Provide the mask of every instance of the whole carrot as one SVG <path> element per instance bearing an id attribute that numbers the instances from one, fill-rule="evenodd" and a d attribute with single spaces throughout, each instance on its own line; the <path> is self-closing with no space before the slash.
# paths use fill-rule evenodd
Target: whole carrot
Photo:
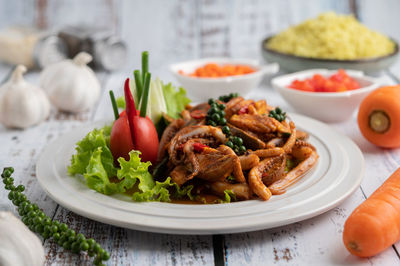
<path id="1" fill-rule="evenodd" d="M 343 234 L 343 241 L 348 251 L 354 255 L 361 257 L 366 257 L 373 256 L 379 253 L 389 247 L 396 242 L 400 240 L 400 167 L 365 201 L 361 205 L 357 207 L 345 222 Z"/>

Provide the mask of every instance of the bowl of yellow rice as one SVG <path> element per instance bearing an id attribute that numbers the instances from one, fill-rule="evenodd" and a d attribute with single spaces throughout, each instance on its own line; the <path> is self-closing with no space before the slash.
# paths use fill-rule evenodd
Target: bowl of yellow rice
<path id="1" fill-rule="evenodd" d="M 280 67 L 285 70 L 291 72 L 314 68 L 339 69 L 339 68 L 360 70 L 366 72 L 378 72 L 387 68 L 395 62 L 399 48 L 397 43 L 392 39 L 382 34 L 372 30 L 363 25 L 359 22 L 351 15 L 339 15 L 333 12 L 321 13 L 317 18 L 307 20 L 298 25 L 289 28 L 276 35 L 266 38 L 262 43 L 262 53 L 266 61 L 279 63 Z"/>

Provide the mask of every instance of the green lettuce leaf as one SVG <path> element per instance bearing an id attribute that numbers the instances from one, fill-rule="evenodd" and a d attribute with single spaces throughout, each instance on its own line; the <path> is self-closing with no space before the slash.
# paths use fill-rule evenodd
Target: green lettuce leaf
<path id="1" fill-rule="evenodd" d="M 86 181 L 88 187 L 97 191 L 104 194 L 109 195 L 114 193 L 118 191 L 118 187 L 116 183 L 110 183 L 107 172 L 102 162 L 102 147 L 98 147 L 93 153 L 89 160 L 88 166 L 86 167 L 86 171 L 83 175 Z"/>
<path id="2" fill-rule="evenodd" d="M 163 92 L 165 100 L 167 107 L 167 114 L 172 117 L 176 119 L 179 118 L 181 111 L 184 110 L 185 106 L 191 102 L 191 100 L 186 96 L 186 92 L 181 86 L 177 92 L 176 88 L 170 83 L 166 84 L 166 85 L 162 84 Z"/>
<path id="3" fill-rule="evenodd" d="M 153 178 L 149 172 L 148 167 L 152 164 L 149 162 L 141 162 L 140 152 L 134 150 L 129 153 L 131 159 L 128 161 L 121 157 L 117 160 L 120 164 L 120 168 L 117 172 L 117 178 L 122 181 L 119 182 L 120 192 L 124 192 L 129 189 L 133 187 L 138 180 L 138 187 L 141 192 L 146 192 L 151 190 L 155 186 Z"/>
<path id="4" fill-rule="evenodd" d="M 82 140 L 77 143 L 76 154 L 72 155 L 71 164 L 68 168 L 68 173 L 71 175 L 80 174 L 84 175 L 86 173 L 89 162 L 95 151 L 98 151 L 100 158 L 100 162 L 105 170 L 108 176 L 115 176 L 117 171 L 116 167 L 114 165 L 114 160 L 111 152 L 109 148 L 110 134 L 111 130 L 111 126 L 106 126 L 100 129 L 95 129 L 87 134 Z"/>

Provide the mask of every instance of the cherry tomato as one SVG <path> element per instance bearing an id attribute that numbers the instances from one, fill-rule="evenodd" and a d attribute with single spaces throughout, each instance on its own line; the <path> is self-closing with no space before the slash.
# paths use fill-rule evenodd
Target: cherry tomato
<path id="1" fill-rule="evenodd" d="M 139 110 L 136 110 L 137 115 L 134 117 L 135 131 L 133 135 L 135 140 L 133 143 L 132 136 L 129 125 L 128 118 L 125 111 L 121 112 L 119 119 L 115 121 L 111 131 L 110 142 L 110 148 L 113 156 L 116 160 L 120 157 L 126 158 L 124 159 L 129 161 L 129 152 L 132 150 L 138 150 L 142 153 L 141 156 L 142 161 L 149 161 L 156 163 L 159 142 L 157 133 L 154 125 L 149 117 L 144 118 L 139 116 Z"/>
<path id="2" fill-rule="evenodd" d="M 110 148 L 113 156 L 116 161 L 119 157 L 123 157 L 125 160 L 129 160 L 129 152 L 134 149 L 134 145 L 132 139 L 129 125 L 126 113 L 123 111 L 120 115 L 119 119 L 114 122 L 111 132 L 110 139 Z"/>
<path id="3" fill-rule="evenodd" d="M 135 141 L 134 145 L 136 150 L 138 150 L 142 153 L 141 155 L 142 161 L 149 161 L 155 163 L 157 159 L 157 155 L 158 151 L 159 143 L 158 135 L 155 127 L 152 121 L 147 117 L 145 118 L 138 115 L 133 117 L 133 121 L 135 125 L 134 130 Z"/>

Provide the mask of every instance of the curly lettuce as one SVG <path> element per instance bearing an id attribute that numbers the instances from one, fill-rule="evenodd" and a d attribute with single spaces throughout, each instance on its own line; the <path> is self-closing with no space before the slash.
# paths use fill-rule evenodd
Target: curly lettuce
<path id="1" fill-rule="evenodd" d="M 180 187 L 168 177 L 164 182 L 158 182 L 154 180 L 148 169 L 152 163 L 148 162 L 141 162 L 140 151 L 131 151 L 129 160 L 127 161 L 123 158 L 118 159 L 119 165 L 118 169 L 114 164 L 114 160 L 110 149 L 109 142 L 111 127 L 107 126 L 100 129 L 95 129 L 87 134 L 82 140 L 77 143 L 76 149 L 76 153 L 72 155 L 71 164 L 68 168 L 68 173 L 71 175 L 81 174 L 84 178 L 88 187 L 100 193 L 108 195 L 119 193 L 126 193 L 132 189 L 136 191 L 132 194 L 132 200 L 141 202 L 146 201 L 154 201 L 171 202 L 171 197 L 176 199 L 185 198 L 193 199 L 191 192 L 194 186 L 186 186 Z"/>
<path id="2" fill-rule="evenodd" d="M 181 86 L 177 91 L 176 89 L 171 83 L 165 84 L 167 85 L 162 84 L 162 87 L 165 100 L 167 108 L 167 114 L 172 117 L 176 119 L 180 117 L 180 113 L 184 110 L 186 105 L 190 103 L 191 101 L 188 97 L 187 99 L 186 91 Z"/>

